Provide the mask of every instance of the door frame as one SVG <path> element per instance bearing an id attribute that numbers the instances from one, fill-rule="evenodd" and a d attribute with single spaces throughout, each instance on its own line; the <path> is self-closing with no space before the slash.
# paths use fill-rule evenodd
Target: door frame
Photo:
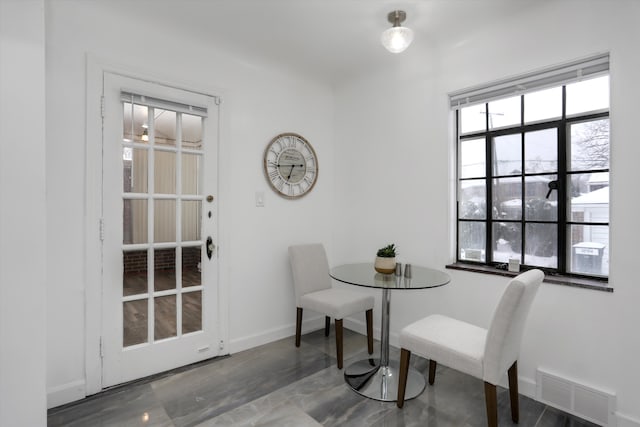
<path id="1" fill-rule="evenodd" d="M 229 163 L 220 159 L 230 159 L 230 147 L 224 142 L 230 140 L 226 135 L 227 119 L 224 113 L 224 92 L 218 88 L 204 86 L 200 83 L 187 82 L 174 76 L 160 76 L 152 70 L 116 64 L 99 58 L 91 54 L 87 54 L 86 58 L 85 153 L 85 189 L 84 242 L 85 342 L 85 367 L 84 396 L 95 394 L 103 389 L 102 374 L 102 309 L 103 305 L 102 290 L 102 243 L 101 239 L 102 195 L 102 111 L 103 77 L 105 73 L 119 74 L 128 77 L 218 98 L 222 101 L 218 111 L 218 195 L 218 236 L 217 240 L 218 268 L 218 313 L 217 317 L 221 349 L 219 354 L 228 354 L 229 332 L 228 312 L 229 304 L 228 290 L 229 276 L 228 259 L 229 237 L 225 229 L 231 224 L 227 220 L 229 200 Z"/>

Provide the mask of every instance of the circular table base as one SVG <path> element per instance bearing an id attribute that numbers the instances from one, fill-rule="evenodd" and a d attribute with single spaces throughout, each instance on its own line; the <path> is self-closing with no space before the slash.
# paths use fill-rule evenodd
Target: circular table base
<path id="1" fill-rule="evenodd" d="M 399 374 L 399 362 L 395 360 L 390 360 L 388 366 L 380 366 L 380 360 L 371 358 L 357 361 L 346 368 L 344 374 L 345 380 L 354 391 L 364 396 L 375 400 L 384 401 L 397 401 L 397 394 Z M 413 399 L 423 392 L 426 383 L 423 375 L 416 370 L 410 367 L 408 372 L 407 383 L 405 391 L 405 400 Z"/>

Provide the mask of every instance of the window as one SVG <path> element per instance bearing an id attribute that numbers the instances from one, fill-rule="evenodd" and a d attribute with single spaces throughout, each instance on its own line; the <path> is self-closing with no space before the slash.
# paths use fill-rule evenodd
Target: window
<path id="1" fill-rule="evenodd" d="M 546 272 L 606 279 L 609 271 L 609 92 L 608 59 L 608 55 L 598 58 L 599 67 L 587 68 L 584 61 L 572 67 L 578 70 L 571 79 L 561 72 L 551 73 L 556 84 L 535 85 L 537 75 L 525 76 L 528 84 L 513 84 L 520 90 L 516 96 L 496 92 L 495 85 L 484 88 L 484 97 L 475 93 L 470 96 L 452 95 L 452 105 L 456 111 L 457 141 L 457 261 L 505 268 L 510 259 L 517 259 L 525 266 L 543 268 Z M 459 100 L 468 100 L 473 96 L 477 97 L 473 103 L 463 104 Z M 585 70 L 593 71 L 585 78 Z"/>

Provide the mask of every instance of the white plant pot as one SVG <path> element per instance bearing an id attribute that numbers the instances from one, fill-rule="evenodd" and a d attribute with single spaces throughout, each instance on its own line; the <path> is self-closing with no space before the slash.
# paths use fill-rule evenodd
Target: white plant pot
<path id="1" fill-rule="evenodd" d="M 377 272 L 384 274 L 390 274 L 395 272 L 396 261 L 395 257 L 391 258 L 385 257 L 381 257 L 377 256 L 374 263 L 374 267 Z"/>

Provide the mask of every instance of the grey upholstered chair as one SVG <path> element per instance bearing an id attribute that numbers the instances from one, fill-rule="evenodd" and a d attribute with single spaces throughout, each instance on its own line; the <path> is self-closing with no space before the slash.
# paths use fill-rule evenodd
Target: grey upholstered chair
<path id="1" fill-rule="evenodd" d="M 524 326 L 533 300 L 544 277 L 543 273 L 538 269 L 525 272 L 512 279 L 506 288 L 497 307 L 489 328 L 485 329 L 465 322 L 441 315 L 432 315 L 417 321 L 403 328 L 400 335 L 401 356 L 397 406 L 403 408 L 409 360 L 412 352 L 429 359 L 429 384 L 434 385 L 436 362 L 475 377 L 484 380 L 484 387 L 488 425 L 492 427 L 497 426 L 497 397 L 496 386 L 504 372 L 508 373 L 512 420 L 517 423 L 519 419 L 519 409 L 517 377 L 517 363 Z"/>
<path id="2" fill-rule="evenodd" d="M 338 370 L 343 368 L 343 318 L 359 312 L 366 312 L 367 338 L 369 355 L 373 353 L 373 339 L 372 322 L 374 302 L 374 297 L 347 290 L 332 288 L 332 280 L 330 276 L 326 253 L 322 244 L 307 244 L 303 245 L 290 246 L 288 250 L 292 269 L 297 310 L 295 346 L 300 347 L 301 329 L 303 309 L 309 309 L 325 315 L 325 336 L 329 335 L 330 318 L 335 318 L 335 326 L 337 361 Z"/>

